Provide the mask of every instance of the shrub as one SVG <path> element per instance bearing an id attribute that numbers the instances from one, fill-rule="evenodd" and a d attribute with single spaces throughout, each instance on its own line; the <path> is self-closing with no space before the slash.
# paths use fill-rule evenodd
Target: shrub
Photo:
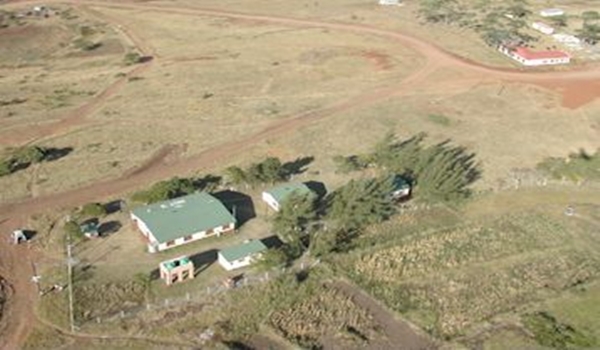
<path id="1" fill-rule="evenodd" d="M 74 239 L 80 239 L 83 237 L 83 233 L 81 229 L 79 224 L 75 221 L 71 220 L 66 222 L 63 228 L 65 233 L 67 234 L 67 237 L 70 237 Z"/>
<path id="2" fill-rule="evenodd" d="M 126 54 L 124 58 L 124 63 L 127 65 L 132 65 L 140 63 L 143 61 L 143 56 L 136 52 L 130 52 Z"/>
<path id="3" fill-rule="evenodd" d="M 85 218 L 94 217 L 102 217 L 106 215 L 106 210 L 104 206 L 102 204 L 98 203 L 88 203 L 82 207 L 80 211 L 80 215 Z"/>
<path id="4" fill-rule="evenodd" d="M 522 318 L 526 328 L 530 330 L 539 344 L 547 347 L 559 349 L 565 349 L 574 346 L 578 348 L 581 347 L 587 348 L 596 345 L 593 338 L 575 329 L 571 326 L 567 324 L 561 323 L 553 316 L 546 312 L 542 311 L 536 313 L 524 315 Z"/>

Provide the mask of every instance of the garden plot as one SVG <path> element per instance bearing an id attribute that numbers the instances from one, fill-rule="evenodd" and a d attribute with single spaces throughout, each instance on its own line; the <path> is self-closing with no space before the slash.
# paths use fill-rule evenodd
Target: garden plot
<path id="1" fill-rule="evenodd" d="M 367 310 L 361 308 L 349 297 L 334 289 L 324 289 L 323 291 L 297 303 L 290 308 L 273 313 L 270 318 L 270 322 L 274 328 L 283 334 L 286 338 L 306 347 L 312 348 L 327 341 L 327 338 L 335 337 L 335 344 L 340 346 L 344 343 L 344 347 L 366 345 L 370 339 L 380 339 L 379 327 Z"/>
<path id="2" fill-rule="evenodd" d="M 588 247 L 575 244 L 571 231 L 557 220 L 543 214 L 514 214 L 504 216 L 487 225 L 469 224 L 447 229 L 429 231 L 427 235 L 409 235 L 404 239 L 391 237 L 388 243 L 380 241 L 378 245 L 363 252 L 340 260 L 338 266 L 346 267 L 349 275 L 375 297 L 432 333 L 440 336 L 451 337 L 465 332 L 472 326 L 502 313 L 509 312 L 533 302 L 545 299 L 573 286 L 595 279 L 600 273 L 600 261 Z M 403 229 L 397 229 L 398 236 L 402 237 Z"/>
<path id="3" fill-rule="evenodd" d="M 368 275 L 371 279 L 386 282 L 396 281 L 400 278 L 420 277 L 425 274 L 476 262 L 486 261 L 524 252 L 534 249 L 543 249 L 559 246 L 567 242 L 569 235 L 563 227 L 542 216 L 522 216 L 512 215 L 501 219 L 491 225 L 485 226 L 477 225 L 463 226 L 435 234 L 370 254 L 360 257 L 356 264 L 356 273 L 363 275 Z"/>

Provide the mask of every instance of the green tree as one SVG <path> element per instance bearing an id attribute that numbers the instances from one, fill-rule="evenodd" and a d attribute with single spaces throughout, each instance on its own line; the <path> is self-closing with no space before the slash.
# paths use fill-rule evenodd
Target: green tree
<path id="1" fill-rule="evenodd" d="M 146 303 L 149 303 L 152 295 L 153 290 L 152 289 L 152 279 L 150 275 L 151 274 L 139 272 L 141 273 L 139 273 L 135 274 L 134 279 L 136 283 L 137 283 L 143 288 L 144 292 L 144 298 Z"/>
<path id="2" fill-rule="evenodd" d="M 479 165 L 475 161 L 475 154 L 467 152 L 464 148 L 450 145 L 448 141 L 430 147 L 424 150 L 420 160 L 414 170 L 414 175 L 417 180 L 417 185 L 414 192 L 421 198 L 432 201 L 449 201 L 464 198 L 470 194 L 468 186 L 478 179 L 480 175 Z"/>
<path id="3" fill-rule="evenodd" d="M 286 253 L 283 249 L 272 248 L 263 253 L 259 262 L 259 267 L 263 270 L 270 270 L 274 268 L 285 266 L 289 262 L 288 257 Z"/>
<path id="4" fill-rule="evenodd" d="M 193 193 L 196 189 L 195 185 L 193 180 L 188 178 L 181 178 L 175 177 L 169 180 L 159 182 L 155 184 L 148 190 L 136 192 L 132 197 L 132 200 L 148 204 L 170 199 Z"/>
<path id="5" fill-rule="evenodd" d="M 559 15 L 561 16 L 557 16 L 549 17 L 548 20 L 550 20 L 553 24 L 554 25 L 558 27 L 566 27 L 568 23 L 568 19 L 566 15 Z"/>
<path id="6" fill-rule="evenodd" d="M 293 191 L 285 200 L 282 204 L 280 209 L 273 219 L 273 230 L 290 246 L 288 247 L 296 252 L 291 255 L 303 250 L 301 239 L 305 235 L 310 231 L 312 225 L 318 217 L 317 213 L 316 198 L 312 193 L 308 194 L 300 194 Z"/>
<path id="7" fill-rule="evenodd" d="M 14 165 L 27 165 L 41 162 L 45 159 L 47 151 L 43 148 L 38 146 L 29 146 L 18 149 L 13 155 L 12 157 Z"/>
<path id="8" fill-rule="evenodd" d="M 237 185 L 241 184 L 247 181 L 247 177 L 245 171 L 241 168 L 237 166 L 231 166 L 226 169 L 225 170 L 225 176 L 228 182 L 233 183 L 231 184 Z"/>
<path id="9" fill-rule="evenodd" d="M 584 22 L 589 22 L 596 21 L 600 20 L 600 13 L 596 11 L 585 11 L 581 14 L 581 18 L 582 18 Z"/>
<path id="10" fill-rule="evenodd" d="M 106 209 L 102 204 L 98 203 L 88 203 L 83 206 L 80 211 L 80 215 L 85 218 L 96 217 L 102 217 L 106 215 Z"/>
<path id="11" fill-rule="evenodd" d="M 0 177 L 3 176 L 11 174 L 13 170 L 11 162 L 11 160 L 5 159 L 4 160 L 0 160 Z"/>
<path id="12" fill-rule="evenodd" d="M 599 40 L 600 42 L 600 25 L 588 23 L 584 23 L 583 26 L 578 32 L 579 37 L 586 42 L 592 45 L 595 45 Z"/>
<path id="13" fill-rule="evenodd" d="M 383 221 L 391 216 L 394 211 L 394 205 L 392 196 L 393 188 L 393 181 L 392 177 L 384 177 L 375 179 L 353 180 L 335 191 L 328 197 L 329 209 L 328 217 L 335 223 L 335 225 L 343 231 L 347 232 L 359 229 L 367 225 Z"/>
<path id="14" fill-rule="evenodd" d="M 73 239 L 80 239 L 84 236 L 79 224 L 76 221 L 70 220 L 64 224 L 63 229 L 66 234 L 67 234 L 67 237 L 71 237 Z"/>
<path id="15" fill-rule="evenodd" d="M 311 254 L 316 257 L 322 257 L 326 256 L 330 253 L 335 250 L 338 244 L 338 238 L 335 230 L 322 229 L 312 234 L 310 239 L 309 250 Z"/>

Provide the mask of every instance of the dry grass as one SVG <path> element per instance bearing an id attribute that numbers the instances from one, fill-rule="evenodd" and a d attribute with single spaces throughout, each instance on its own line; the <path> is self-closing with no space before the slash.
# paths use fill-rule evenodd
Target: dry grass
<path id="1" fill-rule="evenodd" d="M 336 344 L 340 346 L 346 342 L 365 345 L 369 339 L 381 336 L 378 331 L 378 326 L 367 311 L 356 305 L 350 298 L 335 290 L 325 289 L 319 293 L 294 305 L 289 309 L 283 310 L 273 313 L 270 317 L 270 322 L 274 328 L 280 332 L 288 339 L 305 346 L 310 347 L 318 344 L 326 338 L 334 337 Z"/>

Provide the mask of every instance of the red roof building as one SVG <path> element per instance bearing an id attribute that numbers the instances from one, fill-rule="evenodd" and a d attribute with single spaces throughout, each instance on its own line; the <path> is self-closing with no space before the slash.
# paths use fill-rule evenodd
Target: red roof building
<path id="1" fill-rule="evenodd" d="M 499 50 L 508 56 L 518 61 L 524 65 L 529 66 L 554 65 L 561 64 L 569 64 L 571 56 L 566 52 L 554 50 L 548 51 L 533 51 L 525 47 L 518 47 L 510 48 L 502 45 Z"/>

